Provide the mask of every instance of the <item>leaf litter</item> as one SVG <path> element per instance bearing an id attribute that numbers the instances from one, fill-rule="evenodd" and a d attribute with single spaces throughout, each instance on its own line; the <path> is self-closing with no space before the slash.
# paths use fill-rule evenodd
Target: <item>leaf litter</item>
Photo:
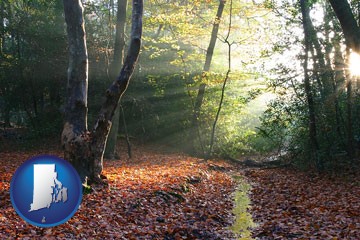
<path id="1" fill-rule="evenodd" d="M 257 239 L 338 239 L 355 240 L 359 239 L 360 233 L 360 179 L 358 174 L 353 174 L 349 173 L 346 178 L 342 177 L 312 173 L 306 173 L 288 169 L 270 169 L 264 170 L 255 169 L 249 170 L 244 173 L 252 184 L 251 196 L 252 204 L 251 210 L 254 220 L 257 224 L 257 228 L 253 229 L 253 237 Z"/>
<path id="2" fill-rule="evenodd" d="M 123 153 L 119 160 L 104 162 L 104 172 L 110 183 L 108 188 L 96 188 L 89 194 L 85 194 L 79 210 L 67 223 L 51 228 L 41 228 L 32 226 L 21 219 L 11 205 L 9 191 L 11 178 L 17 167 L 28 158 L 40 154 L 50 154 L 62 157 L 62 152 L 54 148 L 40 151 L 0 152 L 0 239 L 20 238 L 25 239 L 38 239 L 42 238 L 59 239 L 168 239 L 325 239 L 360 239 L 360 189 L 359 174 L 352 175 L 346 178 L 306 173 L 288 169 L 248 169 L 222 161 L 205 161 L 182 154 L 174 153 L 161 153 L 157 150 L 136 146 L 131 160 Z M 253 222 L 239 224 L 251 228 L 251 237 L 246 229 L 233 231 L 239 219 L 234 219 L 234 212 L 239 218 L 252 214 Z M 248 206 L 235 207 L 234 198 L 241 198 Z M 233 177 L 241 178 L 241 184 L 251 184 L 250 188 L 246 185 L 239 186 L 239 181 Z M 243 193 L 248 192 L 250 199 L 250 204 Z"/>
<path id="3" fill-rule="evenodd" d="M 163 154 L 145 150 L 141 148 L 134 151 L 132 159 L 127 159 L 125 155 L 121 156 L 121 160 L 109 161 L 104 161 L 104 174 L 108 177 L 109 187 L 103 188 L 96 188 L 89 194 L 84 194 L 82 202 L 78 211 L 67 223 L 51 228 L 41 228 L 32 226 L 21 219 L 11 205 L 9 191 L 11 178 L 18 166 L 29 157 L 39 154 L 39 152 L 6 152 L 0 153 L 1 164 L 0 171 L 0 238 L 41 238 L 45 237 L 61 239 L 85 239 L 89 238 L 104 239 L 233 239 L 234 235 L 228 227 L 233 223 L 232 206 L 233 208 L 232 193 L 235 187 L 235 183 L 227 173 L 211 169 L 208 162 L 181 154 L 171 153 Z M 62 152 L 48 150 L 48 154 L 62 156 Z M 228 167 L 224 162 L 215 164 L 223 168 Z"/>

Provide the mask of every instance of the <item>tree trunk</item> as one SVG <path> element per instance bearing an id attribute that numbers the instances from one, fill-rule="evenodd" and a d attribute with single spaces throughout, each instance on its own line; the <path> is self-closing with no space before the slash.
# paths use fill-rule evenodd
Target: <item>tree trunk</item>
<path id="1" fill-rule="evenodd" d="M 217 38 L 218 34 L 219 26 L 221 21 L 222 15 L 225 5 L 226 1 L 224 0 L 220 0 L 215 20 L 214 19 L 213 27 L 209 44 L 206 54 L 206 58 L 203 70 L 204 72 L 208 72 L 210 69 L 212 59 L 214 51 Z"/>
<path id="2" fill-rule="evenodd" d="M 205 77 L 206 79 L 207 72 L 209 72 L 213 55 L 216 42 L 218 34 L 219 27 L 221 20 L 222 14 L 225 6 L 226 0 L 219 0 L 219 4 L 215 20 L 214 21 L 210 40 L 209 45 L 207 49 L 205 63 L 203 68 L 202 81 Z M 206 83 L 201 83 L 199 87 L 196 99 L 194 105 L 194 112 L 192 124 L 194 130 L 195 129 L 199 128 L 198 121 L 199 121 L 200 113 L 201 108 L 205 92 L 206 87 Z M 193 146 L 194 148 L 194 144 L 192 144 Z"/>
<path id="3" fill-rule="evenodd" d="M 11 111 L 9 105 L 10 104 L 5 104 L 4 117 L 4 127 L 12 127 L 11 124 Z"/>
<path id="4" fill-rule="evenodd" d="M 353 125 L 353 113 L 352 115 L 353 107 L 353 95 L 352 82 L 352 78 L 351 73 L 347 70 L 345 70 L 346 74 L 346 88 L 347 94 L 346 109 L 347 113 L 346 118 L 347 140 L 347 149 L 348 155 L 350 158 L 354 157 L 355 150 L 354 149 L 354 143 L 353 138 L 354 140 Z M 349 64 L 350 50 L 351 49 L 347 48 L 346 53 L 346 66 L 350 65 Z"/>
<path id="5" fill-rule="evenodd" d="M 87 101 L 88 79 L 88 57 L 87 53 L 86 42 L 83 13 L 83 8 L 80 0 L 63 0 L 65 17 L 67 28 L 69 51 L 70 58 L 69 61 L 68 73 L 67 92 L 67 100 L 65 108 L 65 114 L 64 118 L 65 122 L 62 134 L 62 143 L 64 150 L 64 155 L 65 159 L 69 160 L 76 169 L 83 180 L 88 176 L 91 176 L 92 170 L 93 168 L 90 161 L 89 133 L 87 127 Z"/>
<path id="6" fill-rule="evenodd" d="M 314 154 L 315 163 L 318 170 L 321 170 L 322 166 L 321 162 L 320 162 L 318 154 L 319 146 L 317 139 L 316 119 L 315 110 L 315 105 L 312 92 L 309 74 L 308 65 L 309 54 L 311 42 L 311 35 L 309 27 L 309 22 L 310 18 L 309 14 L 308 1 L 306 0 L 300 0 L 301 10 L 302 13 L 305 45 L 304 69 L 304 78 L 305 92 L 307 100 L 308 105 L 309 123 L 309 136 L 312 150 Z"/>
<path id="7" fill-rule="evenodd" d="M 345 63 L 342 55 L 341 48 L 340 44 L 338 40 L 338 36 L 334 36 L 337 37 L 333 40 L 334 52 L 334 90 L 336 98 L 335 105 L 336 113 L 337 131 L 342 140 L 344 139 L 344 135 L 342 130 L 341 132 L 341 126 L 343 126 L 343 123 L 341 114 L 341 110 L 339 104 L 339 97 L 341 93 L 342 89 L 341 91 L 345 78 L 344 73 Z"/>
<path id="8" fill-rule="evenodd" d="M 125 38 L 125 28 L 126 20 L 127 4 L 127 0 L 118 0 L 117 20 L 116 25 L 116 31 L 114 47 L 114 58 L 110 70 L 110 75 L 111 79 L 115 79 L 118 71 L 123 63 L 124 58 Z M 118 158 L 118 154 L 116 151 L 117 138 L 119 129 L 120 111 L 119 106 L 115 112 L 112 122 L 112 126 L 109 135 L 106 145 L 105 158 L 113 159 Z"/>
<path id="9" fill-rule="evenodd" d="M 345 37 L 346 43 L 347 46 L 355 51 L 359 53 L 360 51 L 360 28 L 357 23 L 355 19 L 354 15 L 349 4 L 347 0 L 329 0 L 330 3 L 340 23 Z"/>
<path id="10" fill-rule="evenodd" d="M 106 159 L 110 159 L 112 160 L 120 158 L 116 148 L 118 135 L 119 127 L 119 122 L 120 118 L 119 107 L 117 107 L 112 120 L 112 123 L 108 138 L 107 139 L 106 146 L 104 154 L 104 156 Z"/>
<path id="11" fill-rule="evenodd" d="M 360 2 L 358 2 L 358 7 L 357 5 L 358 13 L 358 24 L 360 28 Z"/>
<path id="12" fill-rule="evenodd" d="M 164 24 L 160 24 L 156 33 L 154 39 L 158 39 L 164 26 Z"/>
<path id="13" fill-rule="evenodd" d="M 227 45 L 228 49 L 227 55 L 228 69 L 225 76 L 222 87 L 221 91 L 221 95 L 216 115 L 213 124 L 211 133 L 209 151 L 206 158 L 207 159 L 212 156 L 212 151 L 214 143 L 215 136 L 215 132 L 220 113 L 222 109 L 224 99 L 225 95 L 225 90 L 228 79 L 229 81 L 229 77 L 231 70 L 231 49 L 232 45 L 229 41 L 229 39 L 232 27 L 232 18 L 233 4 L 232 0 L 230 0 L 230 9 L 229 22 L 227 35 L 224 41 Z"/>
<path id="14" fill-rule="evenodd" d="M 3 52 L 5 40 L 5 31 L 4 18 L 5 20 L 4 12 L 5 6 L 4 1 L 1 1 L 0 4 L 0 60 L 3 56 Z"/>
<path id="15" fill-rule="evenodd" d="M 332 69 L 327 68 L 325 61 L 325 55 L 322 50 L 322 47 L 319 40 L 317 36 L 317 33 L 310 17 L 309 17 L 307 22 L 307 27 L 309 35 L 309 38 L 314 49 L 316 53 L 316 55 L 313 54 L 314 66 L 314 74 L 315 74 L 320 78 L 319 80 L 321 83 L 322 88 L 323 86 L 322 97 L 326 99 L 332 92 L 331 76 L 331 72 L 329 71 Z"/>
<path id="16" fill-rule="evenodd" d="M 354 151 L 353 130 L 352 111 L 353 94 L 352 93 L 352 81 L 351 77 L 348 77 L 346 83 L 347 96 L 346 107 L 347 114 L 346 118 L 347 140 L 347 149 L 348 155 L 351 159 L 354 155 Z"/>
<path id="17" fill-rule="evenodd" d="M 123 124 L 125 135 L 125 139 L 127 144 L 128 156 L 130 158 L 132 158 L 132 153 L 130 140 L 127 128 L 127 126 L 125 118 L 124 110 L 121 104 L 120 103 L 121 114 L 123 122 Z"/>
<path id="18" fill-rule="evenodd" d="M 116 79 L 106 91 L 106 98 L 102 106 L 94 127 L 90 133 L 87 129 L 86 117 L 87 107 L 87 59 L 85 39 L 85 31 L 83 21 L 83 9 L 80 0 L 76 1 L 72 0 L 63 0 L 64 4 L 65 17 L 69 41 L 70 60 L 68 74 L 68 89 L 67 104 L 65 110 L 65 122 L 62 137 L 62 144 L 64 148 L 64 156 L 77 170 L 83 182 L 90 179 L 90 182 L 102 182 L 101 174 L 103 167 L 103 155 L 107 138 L 110 130 L 112 118 L 121 96 L 125 92 L 137 62 L 141 44 L 142 26 L 143 0 L 133 0 L 133 6 L 132 19 L 131 40 L 126 59 L 118 77 Z"/>
<path id="19" fill-rule="evenodd" d="M 325 15 L 324 19 L 325 23 L 324 29 L 325 31 L 325 39 L 326 43 L 325 50 L 326 68 L 329 72 L 328 77 L 331 81 L 333 97 L 334 109 L 335 109 L 336 129 L 337 134 L 341 143 L 344 143 L 344 136 L 341 130 L 342 123 L 341 122 L 341 113 L 339 101 L 339 82 L 337 74 L 337 70 L 339 66 L 338 61 L 342 61 L 342 55 L 340 50 L 340 53 L 335 45 L 334 47 L 334 42 L 339 42 L 334 39 L 338 38 L 337 33 L 331 40 L 331 36 L 332 30 L 331 23 L 334 19 L 334 15 L 332 12 L 330 4 L 327 2 L 324 3 Z M 334 50 L 334 55 L 333 60 L 331 55 Z M 331 66 L 334 61 L 334 68 Z M 328 113 L 331 114 L 331 111 Z M 344 65 L 342 62 L 342 66 Z"/>

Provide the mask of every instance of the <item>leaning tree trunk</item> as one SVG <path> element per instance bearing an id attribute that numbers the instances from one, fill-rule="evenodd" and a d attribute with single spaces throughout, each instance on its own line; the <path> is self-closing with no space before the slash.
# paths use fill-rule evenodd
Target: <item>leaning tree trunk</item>
<path id="1" fill-rule="evenodd" d="M 224 0 L 219 0 L 219 4 L 215 20 L 214 21 L 210 40 L 209 45 L 207 49 L 205 63 L 203 69 L 202 80 L 206 76 L 210 69 L 212 59 L 218 35 L 219 27 L 222 16 L 226 1 Z M 200 114 L 201 108 L 203 101 L 204 96 L 206 87 L 206 83 L 201 83 L 199 87 L 196 99 L 194 105 L 194 112 L 193 116 L 192 123 L 193 128 L 199 130 L 199 125 L 198 125 Z M 192 147 L 194 147 L 194 144 L 192 144 Z"/>
<path id="2" fill-rule="evenodd" d="M 83 14 L 83 9 L 80 0 L 63 0 L 64 4 L 65 18 L 67 26 L 70 56 L 70 60 L 68 72 L 68 89 L 67 104 L 65 110 L 65 122 L 62 137 L 62 144 L 64 148 L 64 157 L 71 162 L 78 172 L 83 182 L 89 180 L 92 182 L 101 182 L 101 174 L 103 167 L 103 155 L 108 134 L 110 130 L 112 118 L 119 101 L 126 89 L 135 67 L 139 55 L 141 43 L 142 27 L 143 0 L 133 0 L 131 39 L 127 55 L 118 77 L 106 91 L 106 98 L 101 108 L 98 118 L 92 131 L 88 131 L 87 126 L 87 69 L 88 65 L 85 38 L 85 34 Z"/>
<path id="3" fill-rule="evenodd" d="M 113 61 L 110 68 L 110 75 L 111 79 L 115 79 L 117 75 L 117 72 L 120 68 L 123 63 L 124 58 L 125 38 L 125 28 L 126 20 L 127 4 L 127 0 L 118 0 L 116 30 L 115 40 L 114 47 L 114 56 Z M 116 147 L 119 127 L 120 113 L 120 109 L 118 106 L 113 117 L 112 126 L 108 138 L 106 145 L 105 152 L 105 157 L 111 159 L 115 159 L 118 154 L 116 151 Z"/>

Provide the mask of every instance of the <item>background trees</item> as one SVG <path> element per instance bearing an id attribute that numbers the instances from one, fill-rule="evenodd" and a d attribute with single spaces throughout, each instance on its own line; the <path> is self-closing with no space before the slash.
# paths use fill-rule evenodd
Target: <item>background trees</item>
<path id="1" fill-rule="evenodd" d="M 357 87 L 353 84 L 356 77 L 349 70 L 352 64 L 360 65 L 360 62 L 350 62 L 350 48 L 357 52 L 355 36 L 358 28 L 353 12 L 358 12 L 357 4 L 344 1 L 300 1 L 300 5 L 296 3 L 290 4 L 286 0 L 275 4 L 269 0 L 268 4 L 279 16 L 284 18 L 290 28 L 286 31 L 293 35 L 291 44 L 287 40 L 287 46 L 281 45 L 275 50 L 280 50 L 281 54 L 292 54 L 294 61 L 290 64 L 278 64 L 277 68 L 278 74 L 281 78 L 271 82 L 279 96 L 269 107 L 263 120 L 263 130 L 268 134 L 282 141 L 297 158 L 299 164 L 316 166 L 320 170 L 344 164 L 346 155 L 352 158 L 357 150 L 358 135 L 359 133 L 356 104 L 358 100 Z M 297 58 L 301 60 L 304 69 L 298 68 L 293 65 Z M 299 23 L 298 18 L 303 25 L 304 35 L 300 34 L 298 27 Z M 282 128 L 282 131 L 274 130 L 278 127 Z M 350 28 L 354 29 L 351 33 L 347 32 Z M 301 16 L 298 15 L 301 8 Z"/>
<path id="2" fill-rule="evenodd" d="M 29 126 L 31 131 L 31 136 L 41 136 L 58 133 L 61 125 L 61 116 L 58 110 L 62 100 L 63 90 L 61 86 L 63 78 L 67 74 L 62 70 L 66 65 L 63 56 L 66 55 L 66 39 L 63 26 L 58 23 L 63 20 L 61 12 L 62 10 L 62 4 L 57 1 L 12 1 L 2 0 L 0 3 L 1 24 L 0 85 L 0 99 L 1 104 L 0 108 L 1 116 L 6 126 L 11 123 L 21 125 L 25 124 Z M 52 75 L 51 79 L 47 77 Z"/>
<path id="3" fill-rule="evenodd" d="M 357 1 L 325 1 L 276 1 L 259 1 L 234 1 L 231 31 L 228 41 L 231 45 L 231 70 L 214 139 L 213 155 L 236 157 L 243 154 L 280 151 L 288 153 L 299 166 L 310 166 L 327 169 L 357 156 L 359 136 L 359 110 L 358 78 L 349 72 L 350 55 L 358 50 L 359 9 Z M 122 101 L 125 118 L 130 136 L 138 142 L 156 142 L 195 154 L 204 155 L 211 143 L 211 131 L 221 94 L 221 87 L 227 71 L 227 46 L 225 39 L 229 24 L 230 4 L 224 1 L 197 0 L 193 1 L 151 0 L 145 2 L 143 44 L 138 65 L 135 70 L 132 84 Z M 36 139 L 47 136 L 57 136 L 61 133 L 62 115 L 65 109 L 67 56 L 66 33 L 64 24 L 63 5 L 57 1 L 34 1 L 2 0 L 0 6 L 0 59 L 0 100 L 1 122 L 4 127 L 17 126 L 27 129 L 26 139 Z M 103 98 L 103 92 L 113 75 L 113 66 L 118 65 L 114 59 L 121 59 L 115 46 L 120 46 L 115 39 L 120 15 L 124 33 L 125 43 L 130 39 L 130 9 L 120 8 L 128 12 L 126 16 L 117 6 L 124 1 L 84 1 L 84 20 L 86 25 L 89 66 L 88 119 L 90 127 L 96 122 Z M 216 40 L 210 68 L 203 66 L 211 51 L 207 48 Z M 207 89 L 202 97 L 201 108 L 198 108 L 198 88 L 206 85 Z M 120 125 L 114 136 L 123 137 L 125 130 L 121 119 Z M 221 12 L 221 22 L 213 20 Z M 216 37 L 212 33 L 215 25 L 217 30 Z"/>

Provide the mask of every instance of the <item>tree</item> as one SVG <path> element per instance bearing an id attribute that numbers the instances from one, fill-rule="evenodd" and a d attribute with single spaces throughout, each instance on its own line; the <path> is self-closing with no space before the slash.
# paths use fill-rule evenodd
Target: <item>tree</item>
<path id="1" fill-rule="evenodd" d="M 4 1 L 1 1 L 0 4 L 0 58 L 2 58 L 3 52 L 3 48 L 5 36 L 4 32 L 5 32 L 4 28 L 5 28 L 4 22 L 5 16 L 5 5 Z"/>
<path id="2" fill-rule="evenodd" d="M 303 66 L 304 70 L 304 78 L 305 92 L 307 101 L 309 118 L 309 138 L 311 145 L 313 149 L 315 162 L 318 170 L 322 169 L 318 154 L 319 148 L 319 144 L 317 138 L 316 118 L 315 115 L 315 105 L 314 101 L 311 87 L 309 69 L 308 67 L 309 53 L 311 45 L 311 27 L 309 9 L 309 2 L 306 0 L 300 0 L 300 2 L 302 17 L 304 33 L 305 45 L 305 53 Z"/>
<path id="3" fill-rule="evenodd" d="M 340 23 L 344 35 L 347 48 L 346 54 L 347 58 L 347 66 L 349 63 L 350 49 L 360 54 L 360 27 L 358 24 L 347 0 L 329 0 L 330 3 Z M 347 108 L 347 119 L 346 123 L 347 133 L 347 151 L 349 156 L 353 157 L 355 152 L 354 147 L 354 141 L 352 108 L 353 96 L 352 91 L 353 93 L 352 80 L 349 73 L 345 75 L 347 79 L 346 83 L 347 95 L 347 100 L 346 104 Z"/>
<path id="4" fill-rule="evenodd" d="M 233 7 L 232 4 L 232 0 L 230 0 L 230 9 L 229 20 L 228 31 L 224 41 L 227 44 L 228 50 L 227 58 L 228 62 L 228 68 L 223 82 L 219 104 L 215 118 L 213 124 L 211 133 L 209 151 L 206 157 L 210 157 L 212 155 L 212 151 L 214 143 L 215 133 L 216 127 L 219 117 L 222 107 L 224 99 L 226 85 L 228 80 L 229 80 L 229 76 L 231 71 L 231 51 L 232 43 L 229 42 L 230 32 L 231 34 L 232 20 L 232 11 Z"/>
<path id="5" fill-rule="evenodd" d="M 346 45 L 351 49 L 359 53 L 360 51 L 360 28 L 356 21 L 356 20 L 353 13 L 347 0 L 329 0 L 330 3 L 341 25 L 344 35 L 346 41 Z"/>
<path id="6" fill-rule="evenodd" d="M 206 77 L 206 76 L 210 70 L 211 63 L 213 56 L 215 46 L 218 35 L 219 27 L 221 20 L 226 1 L 224 0 L 219 0 L 219 4 L 215 19 L 213 25 L 210 41 L 206 52 L 206 57 L 203 69 L 202 78 Z M 206 87 L 206 83 L 201 83 L 199 87 L 198 91 L 194 105 L 193 128 L 198 130 L 199 131 L 198 121 L 200 116 L 200 112 L 204 97 Z M 202 144 L 201 138 L 200 140 L 200 144 Z M 200 133 L 199 136 L 200 138 Z"/>
<path id="7" fill-rule="evenodd" d="M 125 28 L 126 20 L 127 4 L 127 0 L 118 0 L 116 28 L 114 48 L 114 52 L 113 61 L 110 68 L 110 78 L 115 80 L 117 73 L 118 69 L 120 68 L 123 63 L 124 58 L 125 38 Z M 113 119 L 113 123 L 109 135 L 106 145 L 105 153 L 104 154 L 106 158 L 113 159 L 118 155 L 116 151 L 116 147 L 119 125 L 120 109 L 119 106 L 116 110 Z"/>
<path id="8" fill-rule="evenodd" d="M 137 62 L 141 46 L 142 24 L 143 4 L 143 0 L 134 0 L 132 6 L 132 23 L 130 44 L 126 58 L 119 74 L 117 78 L 106 91 L 106 95 L 93 129 L 89 131 L 87 125 L 87 96 L 88 74 L 88 63 L 83 12 L 83 8 L 80 0 L 63 0 L 65 17 L 67 28 L 69 51 L 70 55 L 68 72 L 67 99 L 65 110 L 65 122 L 61 138 L 64 151 L 64 156 L 77 170 L 83 182 L 102 182 L 101 178 L 101 174 L 103 167 L 103 156 L 105 145 L 111 126 L 111 122 L 119 101 L 124 92 L 125 92 Z"/>
<path id="9" fill-rule="evenodd" d="M 17 124 L 30 126 L 29 136 L 34 137 L 43 136 L 53 133 L 59 134 L 61 124 L 61 115 L 59 111 L 60 105 L 59 96 L 63 90 L 59 82 L 64 79 L 65 73 L 59 69 L 64 69 L 63 63 L 66 58 L 64 55 L 66 47 L 66 38 L 63 27 L 62 3 L 54 0 L 45 1 L 41 0 L 35 1 L 27 1 L 13 0 L 15 1 L 2 0 L 0 3 L 0 40 L 1 44 L 0 57 L 0 101 L 4 101 L 0 105 L 1 116 L 7 125 L 10 125 L 10 121 L 17 119 Z"/>
<path id="10" fill-rule="evenodd" d="M 339 165 L 343 164 L 344 153 L 347 153 L 347 157 L 354 159 L 360 128 L 359 114 L 360 110 L 356 103 L 360 100 L 359 89 L 359 84 L 355 82 L 349 71 L 349 54 L 358 51 L 359 27 L 353 13 L 357 13 L 358 1 L 318 1 L 305 0 L 296 2 L 280 1 L 268 1 L 270 7 L 286 21 L 285 32 L 276 44 L 271 56 L 276 55 L 276 50 L 283 56 L 296 57 L 291 61 L 286 57 L 282 58 L 290 63 L 280 61 L 275 68 L 277 72 L 271 83 L 278 95 L 274 102 L 270 104 L 263 119 L 264 135 L 273 138 L 279 136 L 279 143 L 283 142 L 282 148 L 290 152 L 294 157 L 293 162 L 302 167 L 315 167 L 319 170 L 339 169 Z M 323 19 L 315 13 L 324 12 Z M 302 28 L 304 35 L 300 35 L 300 27 Z M 297 21 L 302 18 L 302 22 Z"/>

